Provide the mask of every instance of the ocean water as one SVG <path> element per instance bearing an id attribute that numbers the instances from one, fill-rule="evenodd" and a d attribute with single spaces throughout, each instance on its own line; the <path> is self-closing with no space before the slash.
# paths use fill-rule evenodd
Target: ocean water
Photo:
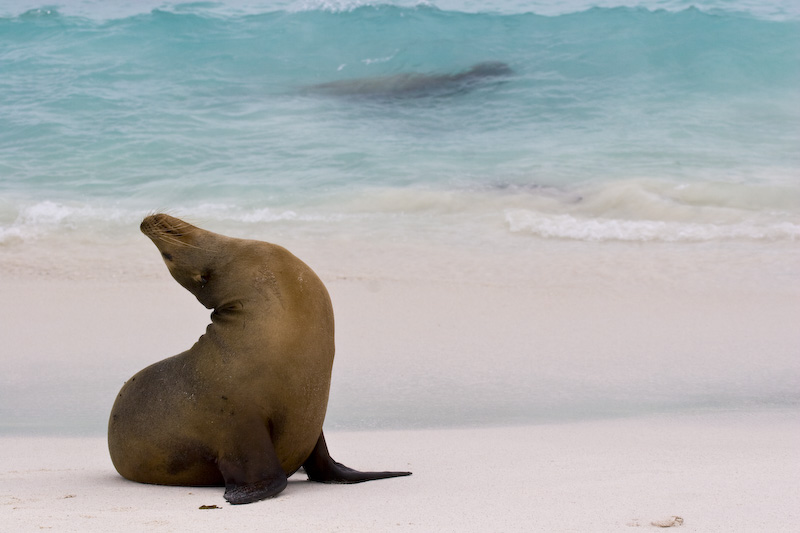
<path id="1" fill-rule="evenodd" d="M 77 0 L 46 2 L 11 0 L 0 5 L 0 264 L 10 272 L 69 264 L 72 270 L 115 269 L 114 254 L 105 253 L 110 242 L 141 243 L 138 222 L 149 212 L 165 210 L 216 231 L 280 242 L 308 243 L 306 250 L 343 239 L 426 247 L 463 257 L 478 242 L 487 250 L 531 250 L 545 243 L 576 254 L 588 246 L 602 258 L 646 246 L 667 258 L 684 250 L 733 249 L 757 276 L 760 260 L 796 287 L 798 266 L 781 255 L 788 250 L 796 262 L 800 232 L 800 4 L 792 0 L 605 0 L 531 1 L 306 1 L 136 2 Z M 689 381 L 690 399 L 662 405 L 732 405 L 746 401 L 796 404 L 796 368 L 785 353 L 778 356 L 786 371 L 776 390 L 755 386 L 739 394 L 730 375 L 726 386 L 703 394 L 701 380 Z M 33 411 L 62 413 L 43 425 L 60 430 L 71 424 L 97 431 L 96 420 L 55 410 L 23 378 L 3 381 L 4 418 L 18 424 Z M 457 409 L 445 416 L 456 424 L 537 420 L 538 395 L 529 396 L 520 376 L 506 376 L 476 392 L 511 390 L 510 398 L 531 408 L 522 417 L 503 418 L 501 399 L 482 419 L 458 419 Z M 583 406 L 602 400 L 594 414 L 621 414 L 648 395 L 646 389 L 614 401 L 611 381 Z M 406 390 L 410 399 L 425 388 L 466 392 L 444 378 Z M 91 383 L 76 383 L 69 403 L 98 393 Z M 416 268 L 425 279 L 425 263 L 398 257 L 396 269 Z M 341 409 L 331 414 L 338 427 L 360 427 Z M 442 425 L 435 413 L 399 424 Z M 342 277 L 364 274 L 328 265 L 321 269 Z M 407 415 L 400 400 L 392 408 L 397 421 Z M 70 246 L 102 252 L 72 254 Z M 161 269 L 156 255 L 141 260 Z M 371 420 L 381 420 L 381 404 L 377 403 Z M 462 277 L 483 281 L 473 268 Z M 724 372 L 725 360 L 708 363 Z M 524 260 L 513 267 L 526 274 Z"/>
<path id="2" fill-rule="evenodd" d="M 276 223 L 291 230 L 336 233 L 347 227 L 376 232 L 425 227 L 424 236 L 454 242 L 479 234 L 494 239 L 520 235 L 543 239 L 648 241 L 795 240 L 800 234 L 800 8 L 792 1 L 489 2 L 199 2 L 195 3 L 67 1 L 42 5 L 27 1 L 4 2 L 0 12 L 0 246 L 9 248 L 64 231 L 88 231 L 101 221 L 108 231 L 125 231 L 149 210 L 166 209 L 213 224 L 227 224 L 252 232 Z M 492 61 L 507 65 L 509 73 L 459 82 L 455 76 L 478 63 Z M 409 74 L 428 75 L 432 86 L 404 93 L 401 81 Z M 344 84 L 343 95 L 314 88 L 331 81 Z"/>

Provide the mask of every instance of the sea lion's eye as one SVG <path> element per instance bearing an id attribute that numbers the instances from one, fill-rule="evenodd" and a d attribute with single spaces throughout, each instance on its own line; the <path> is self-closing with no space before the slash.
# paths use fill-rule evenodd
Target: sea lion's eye
<path id="1" fill-rule="evenodd" d="M 203 285 L 207 284 L 210 278 L 210 274 L 201 274 L 200 279 L 200 280 Z"/>
<path id="2" fill-rule="evenodd" d="M 165 252 L 161 252 L 163 253 L 161 254 L 164 259 L 168 261 L 172 261 L 172 259 L 173 259 L 171 254 Z"/>

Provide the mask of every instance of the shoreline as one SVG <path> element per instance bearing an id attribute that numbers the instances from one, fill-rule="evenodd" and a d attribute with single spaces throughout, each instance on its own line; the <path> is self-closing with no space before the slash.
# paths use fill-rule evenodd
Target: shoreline
<path id="1" fill-rule="evenodd" d="M 651 524 L 677 515 L 683 519 L 682 531 L 793 532 L 800 515 L 794 504 L 800 499 L 800 418 L 796 409 L 666 416 L 514 427 L 328 433 L 328 441 L 335 459 L 355 468 L 410 468 L 413 476 L 353 485 L 326 485 L 307 482 L 301 473 L 292 477 L 286 490 L 273 499 L 242 506 L 230 506 L 224 501 L 222 488 L 163 487 L 133 483 L 118 476 L 111 465 L 104 438 L 0 437 L 0 444 L 5 452 L 0 460 L 0 521 L 13 530 L 104 531 L 183 531 L 198 527 L 223 531 L 240 531 L 268 521 L 271 531 L 621 531 L 656 528 Z M 217 505 L 219 509 L 200 510 L 201 505 Z"/>
<path id="2" fill-rule="evenodd" d="M 285 247 L 309 265 L 327 283 L 342 280 L 433 281 L 447 283 L 493 285 L 535 284 L 549 286 L 581 286 L 588 289 L 609 283 L 636 288 L 636 284 L 650 284 L 656 287 L 672 280 L 674 288 L 692 289 L 705 287 L 770 289 L 785 288 L 800 293 L 800 246 L 796 240 L 724 240 L 699 242 L 627 241 L 592 241 L 565 239 L 548 239 L 519 235 L 476 236 L 473 240 L 430 239 L 421 229 L 400 239 L 389 233 L 362 231 L 329 235 L 267 228 L 255 234 L 251 228 L 205 225 L 208 229 L 233 237 L 262 240 Z M 3 281 L 92 281 L 122 283 L 155 282 L 170 279 L 159 256 L 150 242 L 134 226 L 123 234 L 54 234 L 26 241 L 0 244 L 0 267 L 5 273 Z"/>

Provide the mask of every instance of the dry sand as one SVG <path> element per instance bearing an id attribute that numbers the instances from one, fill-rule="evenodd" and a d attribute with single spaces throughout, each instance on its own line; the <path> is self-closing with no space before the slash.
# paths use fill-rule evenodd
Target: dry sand
<path id="1" fill-rule="evenodd" d="M 414 476 L 344 487 L 306 483 L 297 475 L 279 498 L 237 508 L 225 504 L 221 489 L 144 486 L 122 480 L 111 466 L 102 432 L 112 401 L 123 381 L 145 365 L 188 348 L 203 331 L 209 314 L 169 278 L 144 238 L 140 258 L 107 256 L 103 267 L 75 273 L 52 265 L 30 267 L 22 250 L 0 256 L 0 267 L 11 274 L 0 280 L 0 333 L 4 371 L 0 379 L 0 447 L 0 531 L 261 531 L 630 531 L 678 516 L 685 531 L 797 531 L 800 518 L 800 410 L 794 408 L 800 373 L 798 246 L 741 248 L 587 245 L 532 249 L 514 257 L 423 253 L 402 257 L 402 244 L 366 260 L 355 242 L 351 253 L 339 255 L 289 246 L 318 270 L 330 289 L 337 317 L 337 356 L 326 430 L 333 457 L 354 468 L 412 469 Z M 449 424 L 462 428 L 350 432 L 346 428 L 441 427 Z"/>
<path id="2" fill-rule="evenodd" d="M 126 481 L 114 473 L 103 438 L 0 438 L 4 452 L 0 464 L 0 526 L 3 531 L 417 531 L 632 531 L 657 528 L 650 524 L 677 516 L 684 519 L 680 531 L 796 532 L 800 517 L 800 418 L 795 410 L 653 417 L 505 428 L 330 433 L 328 440 L 336 459 L 361 468 L 410 468 L 414 476 L 354 485 L 325 485 L 307 482 L 302 475 L 294 475 L 287 489 L 275 499 L 237 507 L 226 504 L 221 489 L 147 486 Z M 200 510 L 201 505 L 216 505 L 220 509 Z"/>

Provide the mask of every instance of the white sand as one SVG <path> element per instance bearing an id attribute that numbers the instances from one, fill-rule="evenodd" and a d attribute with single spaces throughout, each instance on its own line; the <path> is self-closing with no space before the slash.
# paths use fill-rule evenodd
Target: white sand
<path id="1" fill-rule="evenodd" d="M 0 438 L 0 523 L 3 531 L 404 531 L 621 531 L 656 528 L 650 523 L 679 515 L 684 521 L 681 531 L 796 532 L 800 517 L 800 419 L 797 412 L 774 412 L 726 413 L 676 417 L 657 417 L 523 427 L 389 432 L 333 432 L 327 438 L 336 459 L 360 468 L 410 468 L 414 476 L 355 485 L 325 485 L 307 482 L 302 475 L 294 476 L 286 490 L 275 499 L 237 507 L 225 503 L 221 489 L 148 486 L 125 481 L 114 473 L 102 438 Z M 221 509 L 199 510 L 200 505 L 217 505 Z"/>
<path id="2" fill-rule="evenodd" d="M 797 245 L 746 247 L 559 244 L 494 255 L 472 255 L 469 250 L 402 254 L 404 245 L 382 248 L 354 242 L 347 253 L 289 246 L 321 273 L 332 295 L 337 318 L 337 353 L 326 432 L 334 458 L 355 468 L 412 469 L 414 476 L 344 487 L 313 484 L 297 479 L 275 500 L 239 507 L 226 505 L 220 488 L 174 488 L 138 485 L 119 478 L 111 465 L 101 431 L 120 384 L 145 365 L 188 348 L 204 330 L 209 313 L 168 277 L 154 250 L 142 237 L 141 258 L 108 256 L 82 270 L 79 256 L 71 263 L 78 271 L 27 259 L 22 248 L 0 254 L 1 331 L 3 372 L 0 376 L 0 444 L 0 531 L 203 531 L 207 530 L 332 531 L 625 531 L 680 515 L 683 531 L 796 531 L 800 529 L 800 412 L 789 408 L 800 384 L 800 329 L 796 325 L 800 289 Z M 440 425 L 452 420 L 484 427 L 461 429 L 347 432 L 340 428 Z M 604 409 L 636 417 L 554 424 L 541 422 L 603 414 Z M 55 431 L 97 437 L 18 437 L 13 434 Z M 706 409 L 692 414 L 680 409 L 683 400 Z M 659 409 L 685 414 L 645 415 Z M 222 509 L 200 510 L 200 505 L 218 505 Z M 734 408 L 714 411 L 715 404 Z"/>
<path id="3" fill-rule="evenodd" d="M 336 315 L 337 352 L 327 423 L 334 429 L 485 424 L 500 425 L 668 410 L 686 405 L 729 406 L 780 404 L 800 399 L 800 329 L 796 326 L 800 297 L 800 247 L 757 245 L 751 247 L 599 245 L 587 243 L 537 243 L 535 248 L 491 256 L 469 255 L 466 250 L 416 251 L 417 272 L 398 267 L 411 262 L 401 246 L 384 248 L 382 258 L 351 257 L 379 253 L 363 243 L 352 245 L 353 253 L 334 256 L 299 248 L 298 254 L 319 271 L 330 291 Z M 0 279 L 0 333 L 4 371 L 0 376 L 0 424 L 5 431 L 46 426 L 73 433 L 103 432 L 111 404 L 123 382 L 146 365 L 189 348 L 204 331 L 210 313 L 170 278 L 154 247 L 144 238 L 135 258 L 122 254 L 107 258 L 109 265 L 87 262 L 82 272 L 28 269 Z M 0 271 L 11 254 L 0 254 Z"/>

